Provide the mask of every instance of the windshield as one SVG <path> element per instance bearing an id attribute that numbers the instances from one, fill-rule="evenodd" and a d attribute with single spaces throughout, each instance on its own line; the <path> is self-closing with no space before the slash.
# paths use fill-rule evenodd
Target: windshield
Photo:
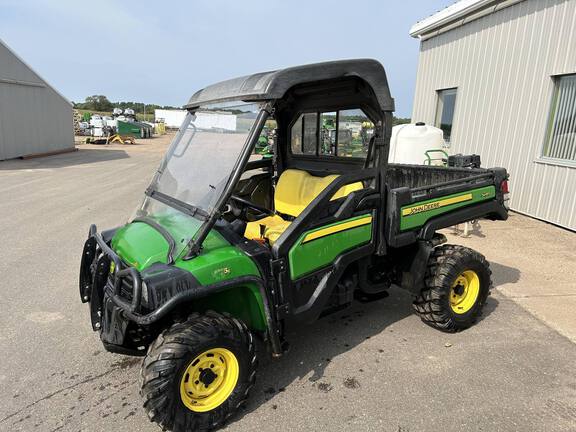
<path id="1" fill-rule="evenodd" d="M 203 210 L 207 213 L 211 213 L 232 172 L 234 166 L 239 157 L 250 131 L 254 125 L 259 109 L 257 104 L 236 104 L 224 104 L 201 107 L 193 114 L 188 114 L 184 121 L 167 154 L 152 185 L 153 189 L 180 201 Z"/>
<path id="2" fill-rule="evenodd" d="M 260 105 L 251 103 L 234 102 L 201 107 L 193 113 L 188 113 L 183 123 L 168 150 L 149 188 L 153 197 L 147 196 L 137 211 L 136 217 L 151 217 L 169 231 L 178 245 L 185 245 L 193 236 L 200 227 L 201 222 L 188 215 L 197 211 L 198 217 L 206 216 L 212 212 L 230 177 L 260 111 Z M 154 193 L 159 193 L 165 197 L 161 202 L 154 198 Z M 179 246 L 177 253 L 182 250 Z"/>

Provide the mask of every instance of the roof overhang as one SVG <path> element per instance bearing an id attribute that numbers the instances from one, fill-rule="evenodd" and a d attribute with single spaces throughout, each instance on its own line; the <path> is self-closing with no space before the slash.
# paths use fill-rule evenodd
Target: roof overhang
<path id="1" fill-rule="evenodd" d="M 207 87 L 195 93 L 184 107 L 188 109 L 206 105 L 234 100 L 253 101 L 259 101 L 280 99 L 294 86 L 307 83 L 351 77 L 356 77 L 362 79 L 372 88 L 382 111 L 394 111 L 394 101 L 390 93 L 384 68 L 378 61 L 370 59 L 356 59 L 354 60 L 344 60 L 304 65 L 274 71 L 258 73 L 221 82 Z"/>
<path id="2" fill-rule="evenodd" d="M 525 0 L 461 0 L 412 26 L 409 33 L 413 38 L 427 39 L 485 16 Z"/>

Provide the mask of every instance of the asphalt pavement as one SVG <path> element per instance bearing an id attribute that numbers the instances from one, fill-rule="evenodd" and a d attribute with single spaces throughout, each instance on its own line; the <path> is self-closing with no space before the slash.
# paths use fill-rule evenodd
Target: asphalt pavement
<path id="1" fill-rule="evenodd" d="M 570 339 L 573 320 L 567 315 L 557 323 L 553 302 L 541 313 L 529 307 L 537 302 L 538 275 L 548 274 L 547 283 L 567 290 L 566 298 L 575 295 L 574 279 L 557 275 L 562 284 L 555 284 L 554 262 L 574 267 L 574 234 L 530 220 L 537 227 L 530 230 L 495 228 L 490 224 L 463 243 L 470 243 L 494 262 L 496 290 L 489 299 L 483 319 L 473 328 L 458 334 L 445 334 L 424 325 L 411 311 L 409 295 L 394 288 L 388 298 L 369 304 L 355 304 L 351 309 L 326 318 L 290 337 L 293 346 L 286 356 L 274 361 L 262 356 L 259 376 L 248 404 L 225 428 L 231 431 L 388 431 L 392 432 L 469 431 L 576 431 L 576 346 Z M 102 229 L 125 223 L 136 208 L 166 146 L 166 138 L 156 138 L 135 146 L 79 146 L 79 152 L 31 160 L 0 162 L 0 282 L 0 431 L 160 431 L 145 415 L 138 392 L 140 359 L 106 353 L 90 325 L 87 305 L 80 304 L 77 279 L 82 246 L 92 222 Z M 551 252 L 560 256 L 547 260 L 506 242 L 506 254 L 493 249 L 489 234 L 501 230 L 498 241 L 528 235 L 539 228 L 559 234 L 551 240 Z M 511 227 L 522 225 L 524 218 L 511 218 Z M 532 301 L 522 305 L 524 287 Z M 450 241 L 460 242 L 460 237 L 452 236 Z"/>

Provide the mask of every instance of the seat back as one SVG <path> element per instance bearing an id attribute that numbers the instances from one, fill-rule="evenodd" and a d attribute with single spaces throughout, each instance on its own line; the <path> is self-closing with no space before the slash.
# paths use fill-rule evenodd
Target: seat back
<path id="1" fill-rule="evenodd" d="M 276 212 L 296 217 L 335 179 L 339 176 L 337 175 L 331 175 L 324 177 L 320 177 L 314 176 L 305 171 L 293 169 L 287 169 L 281 175 L 276 186 L 274 199 Z M 344 186 L 337 191 L 331 199 L 334 200 L 346 196 L 352 192 L 363 188 L 361 181 Z"/>

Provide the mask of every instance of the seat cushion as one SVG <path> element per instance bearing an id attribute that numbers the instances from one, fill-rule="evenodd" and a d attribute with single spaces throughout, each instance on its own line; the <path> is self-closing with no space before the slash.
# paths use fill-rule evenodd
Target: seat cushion
<path id="1" fill-rule="evenodd" d="M 276 211 L 280 213 L 296 217 L 335 179 L 339 176 L 337 175 L 331 175 L 324 177 L 314 176 L 305 171 L 293 169 L 287 169 L 281 175 L 276 186 L 274 199 Z M 354 191 L 364 189 L 361 182 L 346 185 L 337 191 L 332 198 L 332 200 L 344 197 Z"/>
<path id="2" fill-rule="evenodd" d="M 246 228 L 244 236 L 249 239 L 259 239 L 263 237 L 268 239 L 271 246 L 290 224 L 290 222 L 283 219 L 277 215 L 273 215 L 254 222 L 248 222 Z M 262 236 L 262 227 L 264 227 Z"/>
<path id="3" fill-rule="evenodd" d="M 305 171 L 290 169 L 284 171 L 280 177 L 276 186 L 274 199 L 276 211 L 282 214 L 296 217 L 339 175 L 331 175 L 324 177 L 313 176 Z M 273 215 L 254 222 L 248 222 L 244 236 L 249 239 L 256 239 L 267 238 L 272 246 L 291 223 L 278 215 Z M 332 198 L 332 200 L 344 197 L 354 191 L 363 189 L 362 183 L 358 182 L 346 185 L 337 191 Z"/>

